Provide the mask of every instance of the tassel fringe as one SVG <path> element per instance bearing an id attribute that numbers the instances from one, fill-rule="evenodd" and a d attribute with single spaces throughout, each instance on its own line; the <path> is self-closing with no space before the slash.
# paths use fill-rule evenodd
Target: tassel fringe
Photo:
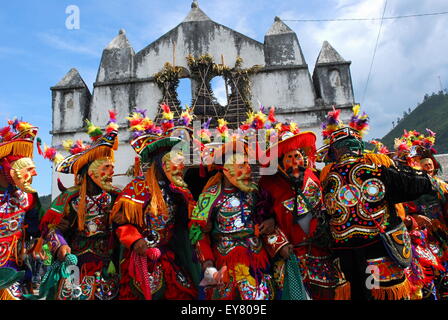
<path id="1" fill-rule="evenodd" d="M 100 146 L 96 148 L 88 151 L 77 159 L 73 165 L 73 172 L 75 176 L 77 175 L 79 170 L 85 165 L 90 162 L 94 161 L 101 158 L 105 158 L 107 157 L 114 161 L 114 154 L 113 149 L 107 146 Z M 118 143 L 116 138 L 116 143 Z"/>
<path id="2" fill-rule="evenodd" d="M 118 213 L 118 212 L 122 211 L 126 221 L 122 223 L 129 223 L 137 225 L 140 227 L 144 227 L 143 210 L 143 206 L 130 200 L 122 198 L 113 205 L 110 217 L 111 222 Z"/>
<path id="3" fill-rule="evenodd" d="M 381 154 L 376 154 L 368 153 L 364 155 L 366 159 L 370 160 L 369 161 L 378 165 L 382 165 L 386 167 L 390 167 L 394 165 L 394 164 L 391 158 L 390 159 L 387 155 Z"/>
<path id="4" fill-rule="evenodd" d="M 159 186 L 156 174 L 156 165 L 157 164 L 153 163 L 147 173 L 145 182 L 149 187 L 151 194 L 150 208 L 152 213 L 156 216 L 160 214 L 167 216 L 168 212 L 164 198 Z"/>
<path id="5" fill-rule="evenodd" d="M 255 270 L 265 269 L 269 264 L 268 257 L 265 251 L 262 251 L 258 253 L 252 253 L 248 254 L 248 249 L 241 247 L 235 247 L 231 252 L 224 256 L 219 255 L 221 254 L 216 254 L 216 265 L 220 268 L 225 265 L 229 269 L 227 270 L 232 270 L 239 264 L 245 265 Z"/>
<path id="6" fill-rule="evenodd" d="M 351 298 L 351 288 L 350 281 L 349 283 L 348 281 L 343 284 L 335 288 L 335 295 L 334 299 L 337 300 L 350 300 Z"/>
<path id="7" fill-rule="evenodd" d="M 0 158 L 3 158 L 10 155 L 16 156 L 29 157 L 31 158 L 33 155 L 33 143 L 30 141 L 14 141 L 1 146 L 0 147 Z"/>
<path id="8" fill-rule="evenodd" d="M 378 289 L 372 289 L 371 292 L 372 295 L 375 300 L 395 300 L 410 299 L 411 295 L 411 287 L 407 278 L 402 283 L 389 287 L 381 287 Z"/>

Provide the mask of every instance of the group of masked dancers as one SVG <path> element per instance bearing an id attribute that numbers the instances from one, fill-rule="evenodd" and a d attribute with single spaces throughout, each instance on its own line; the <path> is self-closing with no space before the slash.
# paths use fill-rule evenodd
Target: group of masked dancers
<path id="1" fill-rule="evenodd" d="M 298 123 L 277 121 L 274 108 L 248 113 L 247 119 L 235 130 L 229 130 L 226 120 L 218 119 L 212 130 L 210 120 L 194 133 L 191 110 L 187 108 L 177 118 L 167 105 L 161 105 L 161 118 L 157 122 L 147 118 L 145 110 L 137 110 L 127 117 L 129 142 L 136 154 L 129 156 L 129 183 L 122 189 L 114 186 L 114 152 L 118 147 L 118 121 L 113 110 L 104 131 L 87 120 L 87 131 L 91 142 L 65 140 L 58 146 L 42 146 L 36 127 L 17 119 L 11 120 L 0 132 L 0 300 L 253 300 L 442 300 L 448 298 L 448 274 L 447 183 L 436 175 L 442 170 L 434 155 L 435 133 L 428 129 L 425 133 L 405 131 L 402 137 L 395 139 L 394 151 L 390 151 L 379 141 L 363 142 L 370 118 L 355 105 L 350 119 L 344 123 L 338 109 L 328 112 L 322 125 L 323 147 L 316 149 L 316 133 L 300 130 Z M 48 208 L 43 208 L 31 183 L 37 172 L 32 158 L 36 141 L 39 155 L 51 161 L 56 172 L 73 175 L 74 183 L 69 188 L 58 181 L 59 193 Z M 199 155 L 199 164 L 190 165 L 193 154 Z M 265 147 L 257 140 L 253 143 L 253 136 L 263 136 Z"/>

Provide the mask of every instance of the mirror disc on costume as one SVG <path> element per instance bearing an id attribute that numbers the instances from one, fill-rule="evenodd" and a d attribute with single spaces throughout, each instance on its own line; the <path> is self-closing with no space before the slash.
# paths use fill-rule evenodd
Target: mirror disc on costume
<path id="1" fill-rule="evenodd" d="M 365 181 L 362 186 L 362 194 L 364 198 L 365 199 L 370 202 L 377 202 L 383 199 L 385 194 L 385 187 L 382 181 L 378 179 L 373 178 Z"/>
<path id="2" fill-rule="evenodd" d="M 356 186 L 352 185 L 345 185 L 339 189 L 338 194 L 338 199 L 339 201 L 342 205 L 350 207 L 356 205 L 360 196 L 360 192 L 358 188 Z"/>

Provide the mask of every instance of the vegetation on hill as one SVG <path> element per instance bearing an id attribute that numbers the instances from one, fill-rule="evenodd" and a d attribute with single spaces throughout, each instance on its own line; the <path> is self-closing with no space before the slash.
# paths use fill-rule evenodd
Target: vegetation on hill
<path id="1" fill-rule="evenodd" d="M 42 208 L 46 211 L 50 206 L 51 204 L 51 193 L 50 195 L 40 196 L 39 199 L 41 203 Z"/>
<path id="2" fill-rule="evenodd" d="M 425 128 L 430 129 L 436 133 L 436 139 L 435 148 L 439 154 L 448 153 L 448 93 L 441 91 L 438 94 L 434 93 L 431 95 L 426 94 L 422 103 L 417 106 L 414 110 L 408 112 L 404 112 L 402 119 L 398 119 L 398 122 L 392 130 L 380 140 L 391 150 L 393 149 L 394 139 L 403 136 L 403 129 L 410 130 L 415 130 L 426 134 Z"/>

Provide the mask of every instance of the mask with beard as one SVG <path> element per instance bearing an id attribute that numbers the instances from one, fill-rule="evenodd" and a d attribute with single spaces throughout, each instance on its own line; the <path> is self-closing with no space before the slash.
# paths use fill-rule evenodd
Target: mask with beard
<path id="1" fill-rule="evenodd" d="M 306 161 L 301 152 L 297 150 L 292 150 L 285 153 L 281 159 L 279 166 L 279 170 L 292 182 L 294 186 L 302 187 L 303 178 L 303 174 L 306 169 Z"/>
<path id="2" fill-rule="evenodd" d="M 94 182 L 97 185 L 103 190 L 107 192 L 113 190 L 112 180 L 114 173 L 114 165 L 113 161 L 109 158 L 104 158 L 93 161 L 90 165 L 88 169 L 88 175 Z"/>
<path id="3" fill-rule="evenodd" d="M 353 137 L 349 137 L 335 142 L 330 148 L 330 157 L 332 161 L 339 162 L 349 158 L 356 158 L 361 156 L 364 149 L 363 142 Z"/>
<path id="4" fill-rule="evenodd" d="M 14 161 L 11 166 L 10 175 L 16 186 L 21 190 L 28 193 L 37 193 L 31 186 L 32 181 L 32 177 L 37 175 L 35 165 L 31 158 L 21 158 L 21 159 Z"/>
<path id="5" fill-rule="evenodd" d="M 242 154 L 233 154 L 225 163 L 223 172 L 228 181 L 234 186 L 244 192 L 252 192 L 256 190 L 252 182 L 251 172 L 251 168 L 248 162 L 246 157 Z"/>
<path id="6" fill-rule="evenodd" d="M 185 159 L 182 152 L 178 151 L 172 151 L 165 154 L 162 158 L 162 166 L 165 174 L 168 180 L 176 186 L 186 188 L 189 186 L 186 183 L 183 178 L 185 165 L 184 164 Z"/>

